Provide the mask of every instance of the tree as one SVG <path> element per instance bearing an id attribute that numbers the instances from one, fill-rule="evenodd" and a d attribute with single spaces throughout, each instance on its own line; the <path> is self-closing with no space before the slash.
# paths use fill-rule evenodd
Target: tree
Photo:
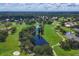
<path id="1" fill-rule="evenodd" d="M 6 39 L 8 35 L 8 32 L 6 31 L 2 31 L 4 30 L 0 31 L 0 42 L 5 42 Z"/>
<path id="2" fill-rule="evenodd" d="M 60 43 L 60 47 L 64 49 L 65 50 L 70 50 L 71 48 L 69 42 L 70 41 L 65 40 L 67 41 L 61 41 Z"/>
<path id="3" fill-rule="evenodd" d="M 6 28 L 7 31 L 8 28 L 9 27 L 13 24 L 9 22 L 7 22 L 5 23 L 4 24 Z"/>
<path id="4" fill-rule="evenodd" d="M 53 55 L 52 48 L 48 45 L 43 45 L 41 46 L 35 46 L 33 50 L 34 53 L 39 56 L 42 55 L 43 56 L 47 56 L 45 55 L 49 56 Z"/>
<path id="5" fill-rule="evenodd" d="M 33 37 L 32 33 L 30 32 L 32 32 L 32 28 L 29 27 L 24 29 L 19 33 L 19 40 L 21 44 L 20 43 L 21 53 L 23 51 L 28 52 L 30 50 L 34 50 L 33 49 L 33 45 L 31 41 L 32 41 Z M 29 49 L 29 50 L 28 50 L 28 49 Z"/>
<path id="6" fill-rule="evenodd" d="M 16 27 L 12 27 L 11 29 L 11 33 L 15 33 L 16 31 Z"/>

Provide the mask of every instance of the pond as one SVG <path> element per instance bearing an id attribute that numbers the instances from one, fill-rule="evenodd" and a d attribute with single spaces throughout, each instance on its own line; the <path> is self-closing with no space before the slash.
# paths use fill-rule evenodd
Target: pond
<path id="1" fill-rule="evenodd" d="M 49 43 L 41 36 L 39 35 L 36 35 L 32 40 L 32 41 L 34 44 L 35 45 L 44 45 Z"/>

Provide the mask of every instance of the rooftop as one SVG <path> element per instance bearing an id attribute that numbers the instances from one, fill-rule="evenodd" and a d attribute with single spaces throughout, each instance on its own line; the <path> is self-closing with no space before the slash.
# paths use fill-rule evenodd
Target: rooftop
<path id="1" fill-rule="evenodd" d="M 79 43 L 79 37 L 75 36 L 75 34 L 70 32 L 67 32 L 66 35 L 67 38 L 71 40 L 78 41 Z"/>

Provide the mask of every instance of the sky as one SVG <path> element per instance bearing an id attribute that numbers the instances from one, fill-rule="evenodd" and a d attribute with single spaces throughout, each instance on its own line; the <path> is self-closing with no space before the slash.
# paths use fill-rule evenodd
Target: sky
<path id="1" fill-rule="evenodd" d="M 0 12 L 5 11 L 54 11 L 52 12 L 58 11 L 56 12 L 63 11 L 79 11 L 79 3 L 0 3 Z"/>

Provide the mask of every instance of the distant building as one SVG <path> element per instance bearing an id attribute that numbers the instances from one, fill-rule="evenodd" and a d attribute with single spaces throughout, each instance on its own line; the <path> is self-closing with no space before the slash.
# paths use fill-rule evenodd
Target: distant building
<path id="1" fill-rule="evenodd" d="M 79 21 L 79 17 L 76 17 L 74 21 L 77 22 L 75 21 Z"/>
<path id="2" fill-rule="evenodd" d="M 53 17 L 50 19 L 54 19 L 54 20 L 59 18 L 57 17 Z"/>
<path id="3" fill-rule="evenodd" d="M 7 21 L 11 20 L 7 18 L 6 21 Z"/>
<path id="4" fill-rule="evenodd" d="M 67 27 L 72 27 L 78 24 L 75 23 L 73 22 L 66 22 L 63 24 Z"/>

